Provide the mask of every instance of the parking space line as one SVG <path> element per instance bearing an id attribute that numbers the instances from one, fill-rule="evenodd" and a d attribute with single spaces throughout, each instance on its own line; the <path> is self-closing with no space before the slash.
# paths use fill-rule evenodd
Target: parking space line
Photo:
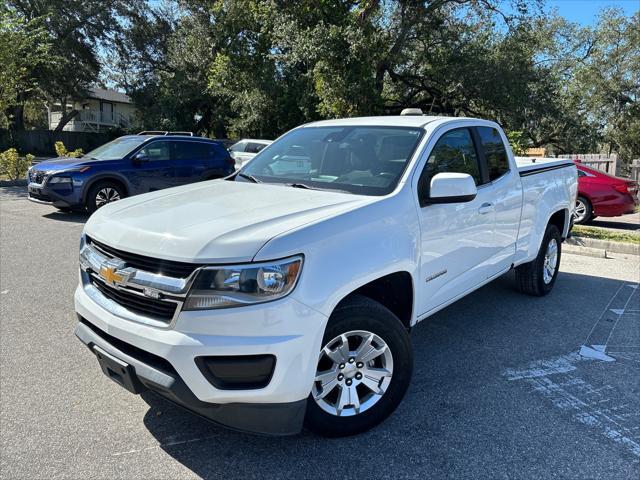
<path id="1" fill-rule="evenodd" d="M 210 439 L 217 437 L 219 435 L 209 435 L 211 436 L 200 437 L 198 438 L 159 444 L 143 448 L 120 452 L 114 453 L 113 452 L 112 456 L 119 456 L 131 454 L 138 453 L 145 451 L 153 450 L 159 448 L 163 448 L 176 446 L 180 445 L 193 443 Z"/>

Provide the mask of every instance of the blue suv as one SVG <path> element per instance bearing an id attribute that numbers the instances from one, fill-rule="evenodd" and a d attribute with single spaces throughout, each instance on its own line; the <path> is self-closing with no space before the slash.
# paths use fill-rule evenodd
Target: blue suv
<path id="1" fill-rule="evenodd" d="M 92 212 L 104 205 L 125 197 L 194 182 L 224 177 L 233 173 L 235 163 L 226 149 L 218 142 L 177 132 L 142 132 L 141 134 L 124 136 L 95 149 L 79 158 L 60 158 L 44 161 L 32 167 L 28 175 L 28 189 L 29 199 L 36 202 L 50 204 L 62 210 L 85 209 Z"/>

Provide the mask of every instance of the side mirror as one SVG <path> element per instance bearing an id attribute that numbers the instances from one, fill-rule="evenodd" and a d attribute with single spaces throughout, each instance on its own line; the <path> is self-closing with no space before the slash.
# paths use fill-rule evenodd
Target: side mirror
<path id="1" fill-rule="evenodd" d="M 471 175 L 463 173 L 446 173 L 436 174 L 431 180 L 429 194 L 425 201 L 426 204 L 447 203 L 458 203 L 471 201 L 477 196 L 477 188 L 474 180 Z"/>
<path id="2" fill-rule="evenodd" d="M 149 160 L 148 156 L 141 152 L 137 152 L 132 158 L 132 162 L 137 165 L 139 165 L 143 163 L 150 161 Z"/>

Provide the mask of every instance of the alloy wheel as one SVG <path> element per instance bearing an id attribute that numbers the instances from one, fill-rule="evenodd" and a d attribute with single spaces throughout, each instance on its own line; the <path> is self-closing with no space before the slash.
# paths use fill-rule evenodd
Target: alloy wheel
<path id="1" fill-rule="evenodd" d="M 546 250 L 544 259 L 543 268 L 543 279 L 545 284 L 549 284 L 552 280 L 554 276 L 557 266 L 558 260 L 558 244 L 556 239 L 552 238 L 549 242 Z"/>
<path id="2" fill-rule="evenodd" d="M 119 192 L 115 188 L 111 187 L 105 187 L 97 192 L 95 200 L 95 204 L 97 208 L 99 208 L 107 204 L 121 199 Z"/>
<path id="3" fill-rule="evenodd" d="M 389 387 L 393 373 L 393 357 L 391 351 L 385 341 L 377 335 L 363 330 L 347 332 L 336 337 L 326 344 L 321 352 L 311 395 L 320 408 L 333 415 L 341 417 L 352 416 L 362 413 L 370 408 L 381 399 Z"/>
<path id="4" fill-rule="evenodd" d="M 573 214 L 574 220 L 575 223 L 579 223 L 583 221 L 586 217 L 588 213 L 587 209 L 587 205 L 580 199 L 579 198 L 576 202 L 576 206 L 575 206 Z"/>

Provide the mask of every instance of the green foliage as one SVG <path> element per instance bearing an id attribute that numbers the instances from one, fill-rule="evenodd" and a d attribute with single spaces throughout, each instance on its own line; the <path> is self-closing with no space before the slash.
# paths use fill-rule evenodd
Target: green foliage
<path id="1" fill-rule="evenodd" d="M 507 137 L 514 154 L 514 155 L 519 156 L 525 155 L 526 151 L 528 147 L 522 131 L 512 131 L 507 133 Z"/>
<path id="2" fill-rule="evenodd" d="M 617 151 L 622 158 L 638 157 L 639 120 L 638 91 L 640 16 L 626 17 L 619 10 L 605 10 L 596 26 L 582 28 L 540 8 L 542 1 L 515 1 L 509 10 L 501 0 L 443 0 L 423 2 L 396 0 L 301 0 L 293 2 L 242 0 L 170 0 L 149 4 L 147 14 L 128 16 L 124 35 L 115 38 L 116 48 L 110 64 L 113 77 L 132 97 L 140 112 L 141 128 L 183 129 L 216 136 L 255 136 L 272 138 L 299 124 L 324 118 L 398 113 L 405 107 L 419 107 L 429 114 L 480 117 L 496 120 L 508 131 L 519 132 L 518 146 L 545 147 L 552 153 L 595 152 L 603 149 Z"/>
<path id="3" fill-rule="evenodd" d="M 5 112 L 10 106 L 15 105 L 20 95 L 39 94 L 36 70 L 49 64 L 49 53 L 51 45 L 51 39 L 45 28 L 41 18 L 27 19 L 19 15 L 15 10 L 3 5 L 0 9 L 0 65 L 2 65 L 2 75 L 0 75 L 0 112 Z"/>
<path id="4" fill-rule="evenodd" d="M 57 157 L 64 157 L 77 158 L 83 156 L 83 149 L 79 148 L 73 151 L 68 151 L 63 142 L 58 140 L 54 145 Z"/>
<path id="5" fill-rule="evenodd" d="M 25 178 L 28 169 L 32 164 L 34 156 L 30 154 L 24 156 L 20 156 L 15 148 L 11 148 L 0 154 L 0 174 L 5 175 L 11 180 L 15 180 Z"/>

